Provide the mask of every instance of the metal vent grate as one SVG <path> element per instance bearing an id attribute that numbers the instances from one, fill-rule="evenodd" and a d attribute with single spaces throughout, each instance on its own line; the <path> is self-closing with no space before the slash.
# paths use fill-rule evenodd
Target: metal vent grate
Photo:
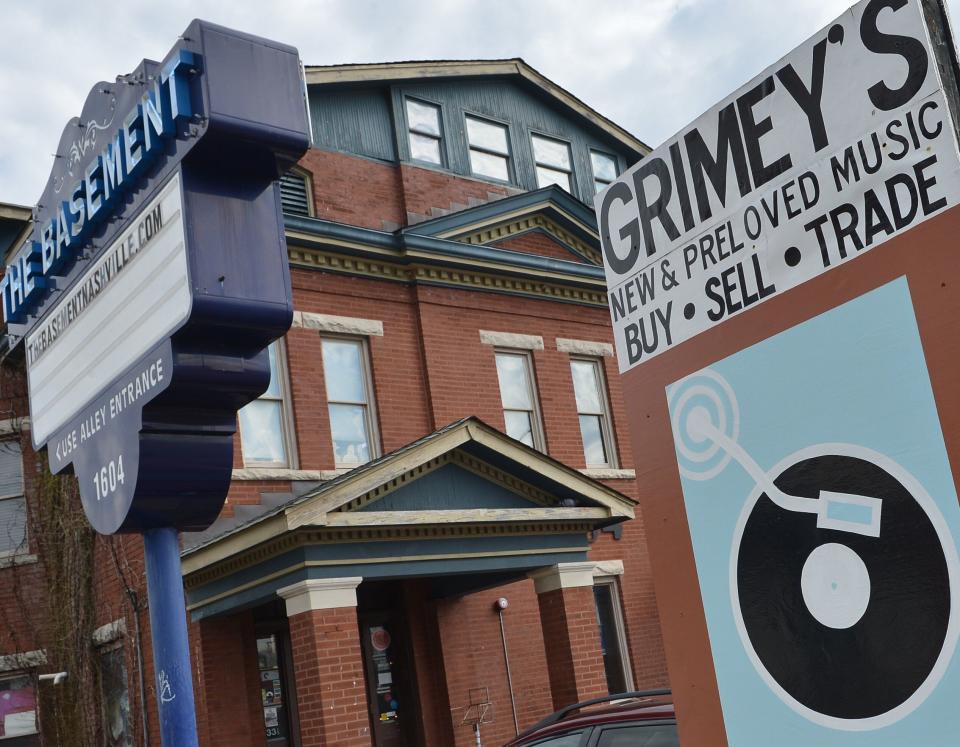
<path id="1" fill-rule="evenodd" d="M 310 215 L 307 191 L 307 180 L 305 176 L 292 170 L 282 175 L 280 184 L 281 190 L 281 200 L 283 212 L 288 214 L 306 216 Z"/>

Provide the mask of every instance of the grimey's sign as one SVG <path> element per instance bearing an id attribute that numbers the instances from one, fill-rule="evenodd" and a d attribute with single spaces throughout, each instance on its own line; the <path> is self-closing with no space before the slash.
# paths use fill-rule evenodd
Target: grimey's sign
<path id="1" fill-rule="evenodd" d="M 51 175 L 36 208 L 34 233 L 17 252 L 0 285 L 4 316 L 15 343 L 23 345 L 27 366 L 34 447 L 47 447 L 52 472 L 74 467 L 88 519 L 101 532 L 142 530 L 150 527 L 203 528 L 217 516 L 229 485 L 236 411 L 267 388 L 270 373 L 265 347 L 288 329 L 293 314 L 277 177 L 306 150 L 309 139 L 298 55 L 296 49 L 195 20 L 162 62 L 143 61 L 133 73 L 93 86 L 80 115 L 65 126 Z"/>
<path id="2" fill-rule="evenodd" d="M 955 94 L 945 95 L 940 60 L 949 60 L 950 42 L 939 36 L 939 17 L 928 28 L 917 0 L 874 0 L 862 2 L 668 140 L 598 196 L 597 207 L 620 370 L 625 371 L 775 295 L 849 261 L 958 201 L 958 160 L 952 112 Z"/>

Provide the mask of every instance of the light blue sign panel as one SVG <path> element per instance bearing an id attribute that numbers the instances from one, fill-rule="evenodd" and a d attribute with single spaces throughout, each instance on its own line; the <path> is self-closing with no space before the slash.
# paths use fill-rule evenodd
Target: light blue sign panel
<path id="1" fill-rule="evenodd" d="M 960 510 L 906 279 L 899 279 L 723 360 L 668 387 L 667 392 L 684 498 L 730 747 L 957 745 L 960 733 L 960 668 L 954 659 L 958 628 Z"/>

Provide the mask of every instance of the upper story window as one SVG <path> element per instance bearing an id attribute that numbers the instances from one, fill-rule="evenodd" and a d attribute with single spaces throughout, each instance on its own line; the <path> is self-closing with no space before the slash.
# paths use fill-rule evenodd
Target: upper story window
<path id="1" fill-rule="evenodd" d="M 25 548 L 27 521 L 24 491 L 22 453 L 19 441 L 13 440 L 0 441 L 0 557 L 12 555 Z"/>
<path id="2" fill-rule="evenodd" d="M 593 150 L 590 152 L 592 171 L 593 171 L 595 192 L 599 192 L 605 188 L 617 178 L 618 174 L 617 161 L 615 157 L 609 154 Z"/>
<path id="3" fill-rule="evenodd" d="M 11 676 L 0 676 L 0 740 L 12 739 L 14 744 L 22 744 L 16 738 L 37 734 L 37 701 L 32 676 L 18 674 Z M 24 740 L 23 744 L 34 744 L 33 740 Z"/>
<path id="4" fill-rule="evenodd" d="M 544 440 L 541 418 L 534 383 L 531 357 L 527 352 L 499 351 L 496 354 L 496 364 L 507 435 L 538 450 L 544 451 Z"/>
<path id="5" fill-rule="evenodd" d="M 510 179 L 509 163 L 510 157 L 507 126 L 502 124 L 467 115 L 466 122 L 471 171 L 474 175 L 492 178 L 506 182 Z"/>
<path id="6" fill-rule="evenodd" d="M 545 187 L 554 184 L 572 193 L 572 168 L 569 144 L 559 140 L 538 135 L 532 135 L 532 141 L 538 187 Z"/>
<path id="7" fill-rule="evenodd" d="M 337 338 L 323 338 L 322 343 L 323 365 L 335 462 L 337 468 L 354 467 L 365 463 L 378 456 L 369 361 L 365 341 L 359 339 Z"/>
<path id="8" fill-rule="evenodd" d="M 571 359 L 571 369 L 586 467 L 615 467 L 615 461 L 611 423 L 605 390 L 602 366 L 601 361 L 596 359 L 576 359 Z"/>
<path id="9" fill-rule="evenodd" d="M 440 107 L 436 105 L 413 99 L 406 98 L 406 108 L 410 153 L 411 159 L 439 165 L 443 163 L 441 146 L 442 138 Z"/>
<path id="10" fill-rule="evenodd" d="M 289 410 L 288 382 L 285 368 L 282 343 L 278 340 L 268 347 L 271 377 L 269 387 L 258 399 L 251 402 L 239 411 L 242 451 L 245 466 L 289 468 L 293 466 L 292 461 L 293 445 L 291 416 Z"/>

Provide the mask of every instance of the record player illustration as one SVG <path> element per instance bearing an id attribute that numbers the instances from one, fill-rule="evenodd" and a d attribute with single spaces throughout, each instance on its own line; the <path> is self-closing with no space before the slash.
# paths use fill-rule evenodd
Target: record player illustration
<path id="1" fill-rule="evenodd" d="M 667 389 L 671 424 L 724 710 L 741 708 L 744 669 L 730 650 L 736 643 L 761 683 L 795 714 L 837 739 L 823 744 L 888 744 L 877 737 L 917 710 L 937 691 L 949 671 L 957 688 L 956 667 L 950 669 L 958 637 L 960 566 L 955 540 L 960 513 L 905 280 L 901 279 L 689 376 Z M 849 732 L 863 732 L 864 742 L 842 741 Z M 730 745 L 753 744 L 745 735 L 742 741 L 730 736 Z M 955 712 L 944 723 L 958 724 Z"/>

